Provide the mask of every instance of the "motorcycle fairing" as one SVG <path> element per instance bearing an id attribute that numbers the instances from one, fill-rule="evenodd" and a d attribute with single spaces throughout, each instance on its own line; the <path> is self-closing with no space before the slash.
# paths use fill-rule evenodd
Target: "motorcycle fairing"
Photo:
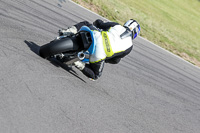
<path id="1" fill-rule="evenodd" d="M 90 32 L 91 37 L 92 39 L 92 43 L 88 49 L 87 51 L 88 51 L 91 56 L 95 51 L 96 49 L 96 38 L 94 37 L 94 33 L 93 32 L 90 28 L 86 26 L 82 26 L 80 30 L 81 31 L 86 31 Z"/>

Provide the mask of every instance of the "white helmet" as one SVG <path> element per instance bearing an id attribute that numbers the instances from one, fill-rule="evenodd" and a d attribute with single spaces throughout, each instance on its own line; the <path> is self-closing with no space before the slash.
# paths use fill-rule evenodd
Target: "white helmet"
<path id="1" fill-rule="evenodd" d="M 128 30 L 132 31 L 132 37 L 134 40 L 137 36 L 138 34 L 139 36 L 140 30 L 140 26 L 137 22 L 136 20 L 131 19 L 127 21 L 124 25 L 124 27 L 130 29 Z"/>

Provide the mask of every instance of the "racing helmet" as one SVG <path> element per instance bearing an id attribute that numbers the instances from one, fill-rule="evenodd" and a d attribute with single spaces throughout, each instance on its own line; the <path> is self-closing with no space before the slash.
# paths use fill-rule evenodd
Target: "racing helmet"
<path id="1" fill-rule="evenodd" d="M 139 35 L 140 31 L 140 26 L 136 20 L 131 19 L 127 21 L 124 25 L 125 28 L 129 29 L 132 33 L 132 39 L 134 39 L 138 36 L 136 35 Z"/>

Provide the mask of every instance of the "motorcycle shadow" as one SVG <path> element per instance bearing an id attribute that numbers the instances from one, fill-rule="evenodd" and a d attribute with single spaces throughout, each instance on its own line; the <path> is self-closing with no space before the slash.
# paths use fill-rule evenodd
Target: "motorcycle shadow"
<path id="1" fill-rule="evenodd" d="M 50 59 L 47 59 L 50 63 L 57 67 L 61 67 L 62 68 L 71 74 L 79 79 L 85 83 L 86 83 L 86 81 L 79 77 L 77 73 L 70 67 L 69 67 L 65 64 L 64 64 L 57 60 L 53 58 L 48 58 Z M 33 42 L 25 40 L 24 42 L 25 42 L 32 52 L 34 52 L 36 55 L 41 56 L 39 54 L 40 46 Z"/>

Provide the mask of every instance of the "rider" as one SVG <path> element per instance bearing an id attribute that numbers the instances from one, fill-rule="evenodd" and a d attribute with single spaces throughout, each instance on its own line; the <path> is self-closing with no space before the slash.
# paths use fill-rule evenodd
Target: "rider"
<path id="1" fill-rule="evenodd" d="M 133 47 L 133 42 L 131 41 L 136 38 L 140 31 L 140 26 L 137 22 L 136 20 L 131 19 L 126 22 L 123 26 L 115 22 L 103 22 L 102 20 L 98 19 L 93 23 L 93 25 L 86 21 L 81 22 L 67 29 L 65 29 L 59 30 L 59 35 L 66 35 L 74 33 L 74 34 L 77 33 L 82 26 L 87 26 L 92 30 L 97 41 L 96 45 L 96 49 L 94 53 L 90 57 L 89 62 L 90 60 L 90 64 L 84 64 L 83 62 L 79 61 L 78 61 L 74 63 L 77 68 L 82 71 L 82 73 L 86 75 L 88 77 L 93 80 L 97 80 L 101 75 L 103 70 L 104 64 L 104 63 L 108 63 L 115 64 L 119 63 L 121 59 L 122 58 L 130 53 Z M 97 28 L 98 28 L 102 30 L 101 32 L 96 29 Z"/>

